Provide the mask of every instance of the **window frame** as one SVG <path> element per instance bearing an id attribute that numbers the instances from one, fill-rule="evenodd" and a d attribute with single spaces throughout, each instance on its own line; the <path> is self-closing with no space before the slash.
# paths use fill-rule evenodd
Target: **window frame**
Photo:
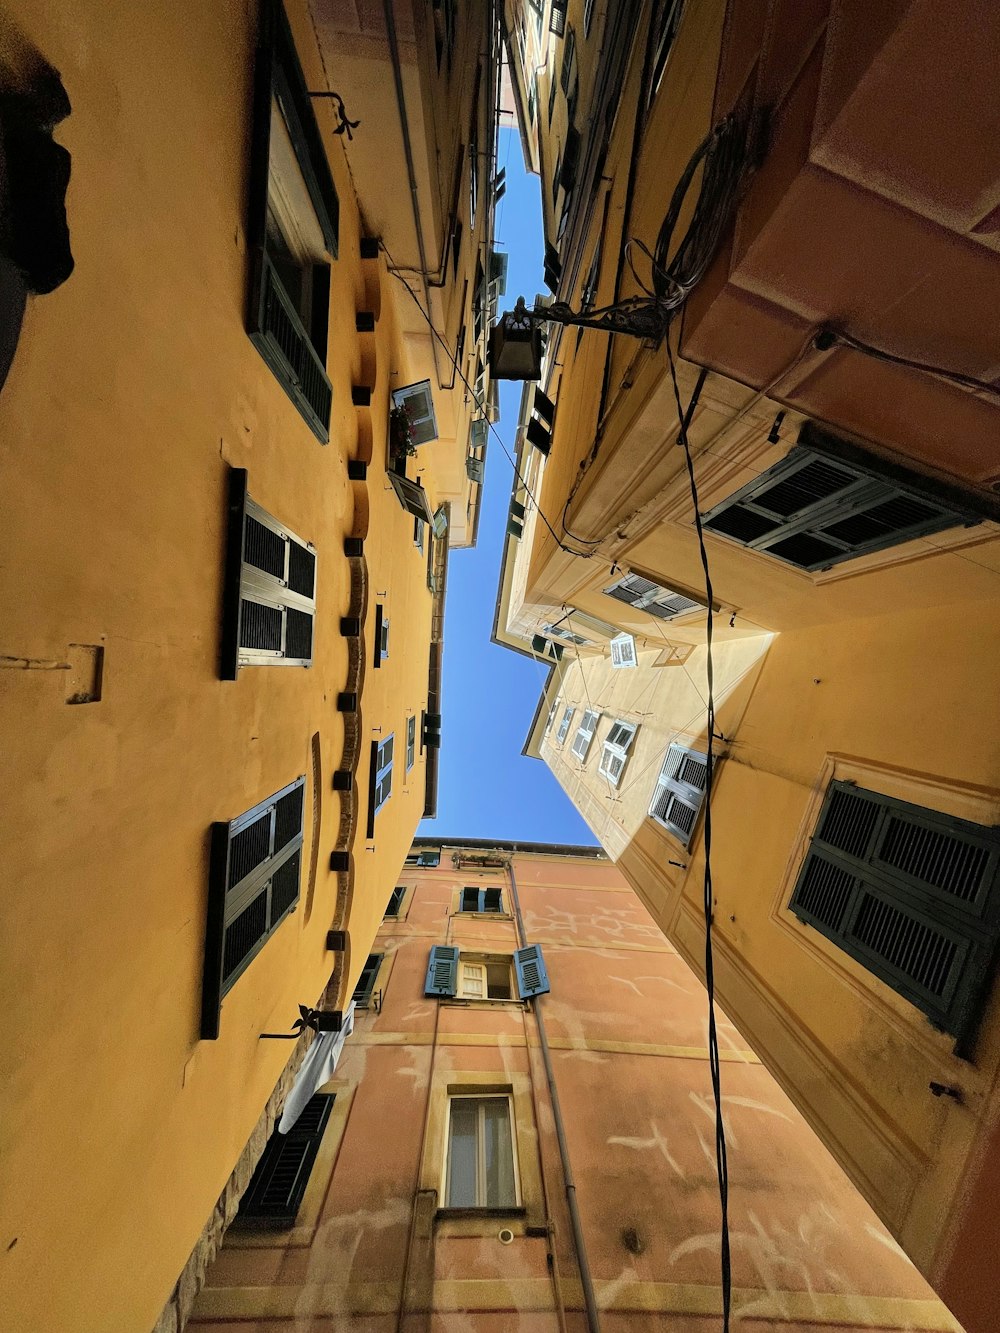
<path id="1" fill-rule="evenodd" d="M 628 762 L 632 745 L 640 725 L 634 724 L 622 719 L 616 719 L 602 745 L 602 755 L 598 772 L 618 788 Z M 613 765 L 615 760 L 619 761 L 617 768 Z"/>
<path id="2" fill-rule="evenodd" d="M 952 489 L 936 487 L 917 473 L 897 466 L 882 466 L 877 458 L 806 423 L 797 442 L 781 460 L 710 508 L 701 518 L 707 535 L 767 557 L 801 573 L 814 574 L 878 552 L 957 527 L 978 523 L 982 517 L 963 506 L 961 497 Z M 921 506 L 927 513 L 924 519 L 863 538 L 858 530 L 856 541 L 835 530 L 873 519 L 880 509 L 907 504 Z M 783 499 L 768 508 L 767 496 L 804 490 L 801 481 L 795 481 L 811 469 L 817 477 L 840 475 L 845 483 L 783 514 Z M 812 560 L 790 558 L 777 549 L 795 540 L 826 546 L 825 553 Z M 753 536 L 746 527 L 742 536 L 721 526 L 727 519 L 731 529 L 735 522 L 767 526 Z"/>
<path id="3" fill-rule="evenodd" d="M 460 950 L 458 960 L 455 999 L 486 1004 L 524 1004 L 518 992 L 517 978 L 512 954 L 494 954 Z M 508 996 L 494 996 L 489 993 L 490 979 L 488 970 L 492 968 L 502 968 L 506 971 Z M 464 988 L 470 979 L 466 975 L 466 968 L 482 968 L 483 994 L 467 994 Z"/>
<path id="4" fill-rule="evenodd" d="M 933 1026 L 957 1038 L 956 1053 L 967 1058 L 991 990 L 994 962 L 1000 949 L 1000 827 L 981 824 L 836 778 L 828 784 L 786 905 L 787 910 L 926 1016 Z M 917 873 L 912 862 L 932 861 L 935 872 L 942 874 L 943 839 L 962 849 L 961 892 L 957 893 Z M 930 947 L 927 931 L 939 937 L 929 978 L 937 978 L 939 994 L 918 975 L 919 954 Z M 909 971 L 890 956 L 901 941 Z M 978 883 L 969 884 L 976 857 L 981 862 Z"/>
<path id="5" fill-rule="evenodd" d="M 400 920 L 402 915 L 402 908 L 406 898 L 407 886 L 403 885 L 398 885 L 393 888 L 383 916 L 383 920 Z M 395 902 L 395 910 L 391 910 L 394 904 Z"/>
<path id="6" fill-rule="evenodd" d="M 406 724 L 405 769 L 407 775 L 413 768 L 415 763 L 416 741 L 416 714 L 411 714 L 407 717 Z"/>
<path id="7" fill-rule="evenodd" d="M 369 780 L 369 797 L 367 831 L 367 836 L 370 840 L 374 834 L 376 815 L 386 803 L 392 793 L 392 776 L 394 760 L 394 733 L 371 743 L 371 762 Z"/>
<path id="8" fill-rule="evenodd" d="M 601 717 L 601 712 L 595 709 L 587 708 L 577 729 L 571 748 L 571 752 L 582 764 L 586 762 Z"/>
<path id="9" fill-rule="evenodd" d="M 564 710 L 557 732 L 556 739 L 556 743 L 563 746 L 570 729 L 576 710 L 575 706 L 571 705 L 567 705 Z"/>
<path id="10" fill-rule="evenodd" d="M 707 779 L 707 753 L 691 748 L 676 741 L 669 745 L 663 760 L 650 801 L 648 816 L 669 833 L 685 848 L 689 847 L 695 833 L 704 803 L 705 787 L 694 784 L 679 775 L 696 772 L 699 760 L 706 769 Z M 666 816 L 672 806 L 667 806 L 662 815 L 656 813 L 656 806 L 661 797 L 661 791 L 667 791 L 684 807 L 693 810 L 690 826 L 686 831 L 682 825 L 671 822 Z M 718 764 L 719 760 L 713 759 L 713 768 Z"/>
<path id="11" fill-rule="evenodd" d="M 271 190 L 271 115 L 275 102 L 283 119 L 326 251 L 332 261 L 339 256 L 339 199 L 288 21 L 280 0 L 262 0 L 254 73 L 253 119 L 247 235 L 250 257 L 246 331 L 280 384 L 321 443 L 328 443 L 332 401 L 332 385 L 326 370 L 329 328 L 330 265 L 310 264 L 311 301 L 318 308 L 307 329 L 272 260 L 267 237 L 267 220 Z"/>
<path id="12" fill-rule="evenodd" d="M 370 1006 L 385 956 L 385 951 L 369 953 L 353 992 L 351 1002 L 355 1007 L 355 1011 L 367 1011 Z M 382 1004 L 380 999 L 375 1009 L 379 1010 Z"/>
<path id="13" fill-rule="evenodd" d="M 520 1211 L 523 1207 L 514 1100 L 512 1089 L 501 1091 L 448 1091 L 445 1119 L 445 1138 L 441 1187 L 442 1211 L 449 1213 L 492 1215 Z M 482 1131 L 485 1123 L 485 1103 L 502 1101 L 507 1104 L 507 1127 L 510 1143 L 514 1192 L 513 1202 L 486 1203 L 482 1187 L 485 1164 L 485 1136 Z M 455 1205 L 450 1202 L 452 1167 L 452 1107 L 457 1101 L 471 1101 L 478 1104 L 477 1125 L 477 1160 L 476 1203 Z"/>
<path id="14" fill-rule="evenodd" d="M 698 612 L 704 613 L 707 609 L 705 604 L 668 588 L 645 576 L 634 572 L 630 572 L 609 586 L 602 589 L 603 594 L 634 609 L 644 611 L 657 619 L 669 621 Z"/>
<path id="15" fill-rule="evenodd" d="M 228 516 L 220 652 L 220 677 L 225 680 L 237 680 L 240 668 L 250 666 L 290 666 L 311 667 L 314 659 L 316 619 L 316 593 L 318 578 L 318 561 L 315 547 L 301 538 L 252 499 L 248 491 L 248 473 L 246 469 L 230 468 L 228 483 Z M 247 602 L 280 612 L 280 649 L 242 646 L 244 619 L 243 607 Z M 250 521 L 276 535 L 285 543 L 282 577 L 273 574 L 246 559 L 250 532 Z M 285 656 L 290 623 L 289 612 L 309 618 L 309 656 Z M 312 562 L 312 595 L 308 596 L 291 588 L 292 562 L 295 547 L 307 553 Z"/>
<path id="16" fill-rule="evenodd" d="M 217 821 L 212 824 L 202 986 L 200 1035 L 203 1040 L 216 1040 L 219 1036 L 222 1001 L 295 908 L 300 898 L 304 841 L 305 779 L 304 774 L 230 821 Z M 294 894 L 289 895 L 291 874 L 278 893 L 272 881 L 285 866 L 295 864 Z M 245 915 L 259 905 L 262 895 L 266 895 L 262 925 L 251 939 L 254 919 Z M 298 830 L 279 828 L 279 822 L 298 806 Z M 230 942 L 236 950 L 243 943 L 242 952 L 227 965 L 226 953 Z M 297 793 L 298 799 L 281 811 L 279 804 Z M 253 838 L 236 841 L 253 828 L 260 830 Z M 264 852 L 263 821 L 266 816 L 268 821 Z M 277 845 L 283 831 L 288 835 Z"/>
<path id="17" fill-rule="evenodd" d="M 503 889 L 499 886 L 466 886 L 458 890 L 458 904 L 457 913 L 466 916 L 475 914 L 495 918 L 509 915 L 506 910 L 503 898 Z M 494 909 L 485 905 L 495 893 L 497 905 Z M 470 894 L 476 894 L 477 906 L 467 906 L 466 902 L 471 902 Z"/>

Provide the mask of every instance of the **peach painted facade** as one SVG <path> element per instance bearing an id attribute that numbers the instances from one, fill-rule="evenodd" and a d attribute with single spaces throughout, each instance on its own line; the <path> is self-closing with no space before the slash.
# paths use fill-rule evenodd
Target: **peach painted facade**
<path id="1" fill-rule="evenodd" d="M 527 852 L 487 843 L 433 844 L 424 839 L 414 850 L 440 852 L 439 866 L 403 870 L 397 917 L 385 920 L 372 949 L 380 955 L 371 995 L 326 1092 L 336 1095 L 299 1214 L 284 1232 L 232 1227 L 199 1299 L 191 1327 L 202 1333 L 354 1332 L 529 1333 L 585 1329 L 581 1283 L 540 1040 L 544 1026 L 581 1214 L 583 1246 L 603 1329 L 707 1333 L 719 1327 L 719 1219 L 704 994 L 700 981 L 666 940 L 613 863 L 590 849 L 537 847 Z M 958 1330 L 958 1326 L 890 1238 L 730 1022 L 719 1021 L 729 1154 L 736 1326 L 748 1333 L 828 1327 L 843 1330 Z M 514 1208 L 449 1210 L 448 1099 L 470 1094 L 511 1100 L 517 1194 Z M 527 1002 L 426 996 L 429 951 L 454 946 L 461 956 L 501 959 L 519 948 L 518 907 L 528 945 L 541 945 L 552 991 Z M 498 891 L 497 911 L 461 911 L 471 889 Z"/>

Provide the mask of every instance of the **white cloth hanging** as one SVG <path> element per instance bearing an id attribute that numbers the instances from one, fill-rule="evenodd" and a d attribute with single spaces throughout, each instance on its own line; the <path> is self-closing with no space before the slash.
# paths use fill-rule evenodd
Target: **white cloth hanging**
<path id="1" fill-rule="evenodd" d="M 286 1100 L 278 1127 L 279 1133 L 286 1134 L 292 1129 L 307 1104 L 318 1089 L 333 1076 L 346 1040 L 353 1030 L 355 1006 L 353 1000 L 344 1015 L 342 1029 L 338 1032 L 323 1032 L 317 1035 L 305 1057 Z"/>

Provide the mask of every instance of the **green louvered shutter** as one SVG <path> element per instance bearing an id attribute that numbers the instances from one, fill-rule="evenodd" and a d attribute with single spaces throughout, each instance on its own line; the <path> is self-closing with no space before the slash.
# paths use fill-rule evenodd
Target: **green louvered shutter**
<path id="1" fill-rule="evenodd" d="M 925 1013 L 935 1025 L 962 1039 L 973 1033 L 996 951 L 1000 897 L 996 887 L 1000 868 L 1000 836 L 997 829 L 972 824 L 842 782 L 832 783 L 789 905 L 794 913 L 826 936 Z"/>
<path id="2" fill-rule="evenodd" d="M 454 946 L 435 946 L 431 948 L 425 983 L 425 996 L 454 997 L 457 991 L 459 949 Z"/>
<path id="3" fill-rule="evenodd" d="M 550 992 L 550 985 L 540 946 L 534 945 L 519 949 L 513 954 L 519 995 L 524 999 Z"/>

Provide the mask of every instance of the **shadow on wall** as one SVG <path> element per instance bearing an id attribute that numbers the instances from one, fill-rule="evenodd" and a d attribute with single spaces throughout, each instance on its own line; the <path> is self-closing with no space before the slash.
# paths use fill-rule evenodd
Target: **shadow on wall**
<path id="1" fill-rule="evenodd" d="M 18 344 L 29 293 L 43 295 L 55 290 L 71 275 L 73 264 L 65 202 L 71 167 L 70 153 L 53 139 L 53 129 L 71 113 L 71 103 L 60 76 L 4 14 L 0 13 L 0 390 L 4 384 Z"/>

